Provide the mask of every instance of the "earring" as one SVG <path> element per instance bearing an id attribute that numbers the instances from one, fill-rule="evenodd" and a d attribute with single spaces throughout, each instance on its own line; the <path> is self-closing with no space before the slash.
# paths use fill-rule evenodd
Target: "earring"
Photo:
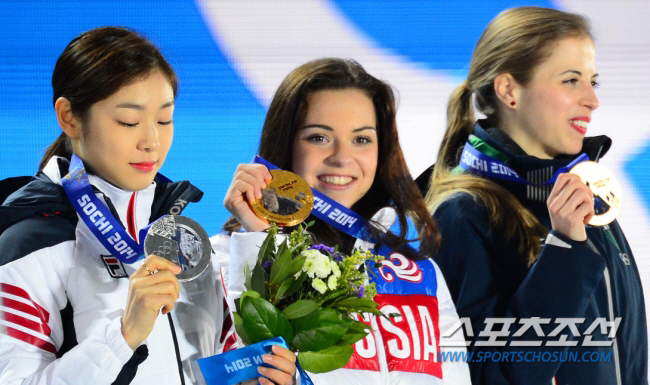
<path id="1" fill-rule="evenodd" d="M 515 106 L 516 102 L 515 104 L 515 101 L 511 101 L 510 104 L 511 106 Z"/>

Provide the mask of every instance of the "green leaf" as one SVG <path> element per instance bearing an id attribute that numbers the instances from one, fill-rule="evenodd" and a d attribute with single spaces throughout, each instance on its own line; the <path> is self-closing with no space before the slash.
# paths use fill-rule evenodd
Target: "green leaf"
<path id="1" fill-rule="evenodd" d="M 301 274 L 298 279 L 294 280 L 294 281 L 289 287 L 284 294 L 285 298 L 291 295 L 300 289 L 301 289 L 303 284 L 307 277 L 306 273 Z"/>
<path id="2" fill-rule="evenodd" d="M 343 298 L 347 298 L 348 294 L 346 289 L 337 289 L 339 290 L 332 291 L 326 295 L 321 299 L 321 304 L 327 306 L 331 306 L 331 305 L 336 303 Z"/>
<path id="3" fill-rule="evenodd" d="M 366 337 L 368 333 L 363 332 L 365 333 L 347 333 L 341 338 L 340 342 L 351 345 Z"/>
<path id="4" fill-rule="evenodd" d="M 304 264 L 306 260 L 306 256 L 299 256 L 297 257 L 291 261 L 291 267 L 289 273 L 289 275 L 294 275 L 301 271 Z"/>
<path id="5" fill-rule="evenodd" d="M 244 272 L 245 282 L 245 286 L 247 290 L 252 290 L 251 283 L 251 272 L 248 263 L 244 263 Z"/>
<path id="6" fill-rule="evenodd" d="M 374 309 L 378 306 L 376 302 L 370 299 L 366 298 L 347 298 L 337 302 L 336 305 L 340 307 L 344 307 L 352 309 L 360 309 L 365 311 L 367 309 Z"/>
<path id="7" fill-rule="evenodd" d="M 285 239 L 280 246 L 277 254 L 278 256 L 276 260 L 273 263 L 270 274 L 270 286 L 275 285 L 287 278 L 290 274 L 291 266 L 292 268 L 291 257 L 291 253 L 287 245 L 287 239 Z"/>
<path id="8" fill-rule="evenodd" d="M 241 317 L 243 321 L 243 328 L 253 344 L 270 338 L 282 336 L 288 341 L 292 340 L 294 336 L 293 330 L 291 325 L 287 319 L 278 309 L 265 299 L 248 296 L 241 301 Z"/>
<path id="9" fill-rule="evenodd" d="M 275 236 L 277 232 L 277 225 L 273 224 L 268 230 L 268 234 L 261 246 L 258 255 L 257 263 L 261 265 L 264 262 L 271 259 L 271 255 L 275 252 L 276 249 Z"/>
<path id="10" fill-rule="evenodd" d="M 372 329 L 372 328 L 364 323 L 360 321 L 356 320 L 352 320 L 353 322 L 349 325 L 348 330 L 349 334 L 351 332 L 357 333 L 358 331 L 359 333 L 363 332 L 367 333 L 373 330 Z"/>
<path id="11" fill-rule="evenodd" d="M 325 308 L 320 308 L 303 317 L 291 320 L 295 335 L 291 342 L 299 351 L 314 351 L 326 348 L 335 344 L 347 331 L 348 327 L 352 320 L 346 317 L 336 310 Z"/>
<path id="12" fill-rule="evenodd" d="M 289 320 L 298 318 L 303 317 L 309 314 L 319 308 L 318 302 L 311 300 L 300 300 L 285 308 L 282 312 Z"/>
<path id="13" fill-rule="evenodd" d="M 349 325 L 347 333 L 343 336 L 338 344 L 353 344 L 358 341 L 366 337 L 368 333 L 372 331 L 371 327 L 367 325 L 362 322 L 355 320 Z"/>
<path id="14" fill-rule="evenodd" d="M 261 298 L 261 297 L 260 293 L 257 292 L 252 290 L 248 290 L 248 291 L 243 292 L 240 297 L 240 301 L 247 297 L 254 298 Z"/>
<path id="15" fill-rule="evenodd" d="M 284 298 L 286 292 L 291 286 L 295 281 L 295 277 L 289 277 L 289 278 L 283 281 L 280 285 L 275 296 L 275 300 L 272 302 L 275 304 L 280 300 Z"/>
<path id="16" fill-rule="evenodd" d="M 243 321 L 241 317 L 238 313 L 233 313 L 235 329 L 236 329 L 237 334 L 246 345 L 250 345 L 251 343 L 250 339 L 247 335 L 244 329 L 243 325 Z"/>
<path id="17" fill-rule="evenodd" d="M 305 352 L 300 352 L 298 355 L 298 359 L 302 368 L 313 373 L 321 373 L 330 371 L 341 368 L 347 364 L 352 356 L 353 350 L 350 345 L 338 346 L 338 345 L 317 351 Z"/>
<path id="18" fill-rule="evenodd" d="M 266 275 L 264 270 L 258 262 L 253 269 L 252 273 L 251 282 L 251 289 L 257 292 L 264 298 L 268 298 L 268 290 L 266 284 Z"/>

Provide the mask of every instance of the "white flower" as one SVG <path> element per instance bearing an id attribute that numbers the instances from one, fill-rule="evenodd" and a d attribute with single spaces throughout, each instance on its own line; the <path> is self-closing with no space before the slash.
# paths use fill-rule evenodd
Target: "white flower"
<path id="1" fill-rule="evenodd" d="M 307 274 L 310 278 L 314 278 L 314 277 L 316 273 L 316 261 L 313 259 L 306 259 L 305 263 L 303 264 L 302 271 L 307 273 Z"/>
<path id="2" fill-rule="evenodd" d="M 333 275 L 331 275 L 328 280 L 327 283 L 328 288 L 331 290 L 335 290 L 337 286 L 337 277 Z"/>
<path id="3" fill-rule="evenodd" d="M 307 257 L 307 260 L 315 260 L 319 258 L 323 255 L 320 251 L 311 249 L 309 249 L 302 252 L 301 255 Z"/>
<path id="4" fill-rule="evenodd" d="M 332 264 L 328 256 L 322 255 L 317 262 L 317 266 L 316 275 L 320 278 L 326 278 L 331 272 L 331 266 Z"/>
<path id="5" fill-rule="evenodd" d="M 334 263 L 331 263 L 331 268 L 333 275 L 333 276 L 337 278 L 341 276 L 341 272 L 339 268 L 337 263 L 336 262 L 332 262 Z"/>
<path id="6" fill-rule="evenodd" d="M 325 282 L 318 278 L 314 278 L 312 282 L 312 287 L 318 291 L 322 294 L 324 294 L 327 290 L 327 286 L 325 283 Z"/>
<path id="7" fill-rule="evenodd" d="M 328 256 L 324 255 L 320 251 L 316 250 L 305 250 L 300 254 L 306 257 L 306 259 L 302 269 L 302 271 L 306 272 L 310 278 L 314 278 L 316 276 L 320 278 L 326 278 L 330 274 L 331 270 L 331 262 Z"/>

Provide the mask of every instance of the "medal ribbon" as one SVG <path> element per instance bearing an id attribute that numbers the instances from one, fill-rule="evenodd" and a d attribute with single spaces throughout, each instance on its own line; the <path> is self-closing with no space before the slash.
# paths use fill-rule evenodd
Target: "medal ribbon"
<path id="1" fill-rule="evenodd" d="M 497 158 L 485 154 L 474 148 L 468 141 L 464 147 L 459 165 L 460 168 L 471 173 L 480 175 L 488 178 L 499 179 L 523 184 L 534 185 L 518 175 L 513 169 Z M 566 166 L 559 168 L 549 180 L 539 185 L 553 185 L 560 174 L 568 172 L 572 167 L 581 162 L 589 160 L 587 154 L 583 153 Z"/>
<path id="2" fill-rule="evenodd" d="M 376 240 L 371 237 L 367 229 L 368 227 L 366 220 L 354 211 L 349 209 L 315 189 L 313 187 L 314 203 L 311 213 L 331 226 L 353 237 L 375 244 Z M 258 155 L 253 158 L 253 162 L 265 165 L 270 170 L 279 170 L 280 168 L 274 165 Z M 375 251 L 383 256 L 388 257 L 393 251 L 385 245 L 383 245 Z M 409 235 L 408 239 L 416 239 L 418 236 L 417 232 L 409 231 Z M 391 231 L 396 230 L 399 234 L 399 227 L 397 223 L 391 226 Z M 414 248 L 409 244 L 403 246 L 410 249 Z M 416 226 L 410 225 L 409 230 L 414 230 Z M 419 242 L 410 242 L 415 246 Z M 413 238 L 409 237 L 414 235 Z"/>
<path id="3" fill-rule="evenodd" d="M 62 185 L 75 210 L 94 235 L 110 253 L 124 263 L 131 264 L 143 258 L 144 253 L 143 246 L 148 227 L 139 231 L 140 244 L 136 242 L 113 215 L 108 208 L 95 194 L 89 182 L 83 161 L 77 156 L 73 154 L 70 161 L 69 172 L 62 180 Z M 157 175 L 163 180 L 169 181 L 165 176 Z"/>
<path id="4" fill-rule="evenodd" d="M 314 199 L 314 203 L 311 213 L 333 227 L 351 236 L 372 242 L 367 235 L 365 220 L 360 215 L 328 197 L 315 189 L 312 188 Z M 252 162 L 265 165 L 270 170 L 279 170 L 280 168 L 274 165 L 256 154 Z"/>
<path id="5" fill-rule="evenodd" d="M 228 352 L 205 358 L 198 359 L 198 363 L 204 378 L 207 385 L 231 385 L 262 376 L 258 371 L 258 366 L 272 367 L 271 365 L 263 363 L 262 355 L 271 353 L 271 349 L 272 345 L 279 345 L 289 349 L 286 341 L 281 337 L 277 337 Z M 301 384 L 308 385 L 314 384 L 296 360 L 296 366 L 301 378 Z"/>

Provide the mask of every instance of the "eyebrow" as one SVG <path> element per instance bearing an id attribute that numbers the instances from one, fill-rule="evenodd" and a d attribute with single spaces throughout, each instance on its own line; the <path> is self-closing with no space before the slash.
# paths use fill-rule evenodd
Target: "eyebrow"
<path id="1" fill-rule="evenodd" d="M 115 106 L 115 108 L 128 108 L 138 110 L 143 110 L 146 108 L 142 105 L 141 105 L 133 103 L 127 103 L 121 103 Z M 163 104 L 160 108 L 161 110 L 172 106 L 175 104 L 173 100 Z"/>
<path id="2" fill-rule="evenodd" d="M 567 73 L 572 73 L 577 75 L 582 76 L 582 72 L 577 70 L 567 70 L 560 74 L 560 76 L 561 76 Z M 600 75 L 597 73 L 593 75 L 592 74 L 592 78 L 597 77 Z"/>
<path id="3" fill-rule="evenodd" d="M 330 131 L 334 131 L 332 127 L 326 125 L 318 124 L 312 124 L 310 125 L 306 125 L 302 127 L 302 129 L 315 128 L 319 128 Z M 365 130 L 373 130 L 377 131 L 375 127 L 368 126 L 365 126 L 354 129 L 352 132 L 359 132 Z"/>

